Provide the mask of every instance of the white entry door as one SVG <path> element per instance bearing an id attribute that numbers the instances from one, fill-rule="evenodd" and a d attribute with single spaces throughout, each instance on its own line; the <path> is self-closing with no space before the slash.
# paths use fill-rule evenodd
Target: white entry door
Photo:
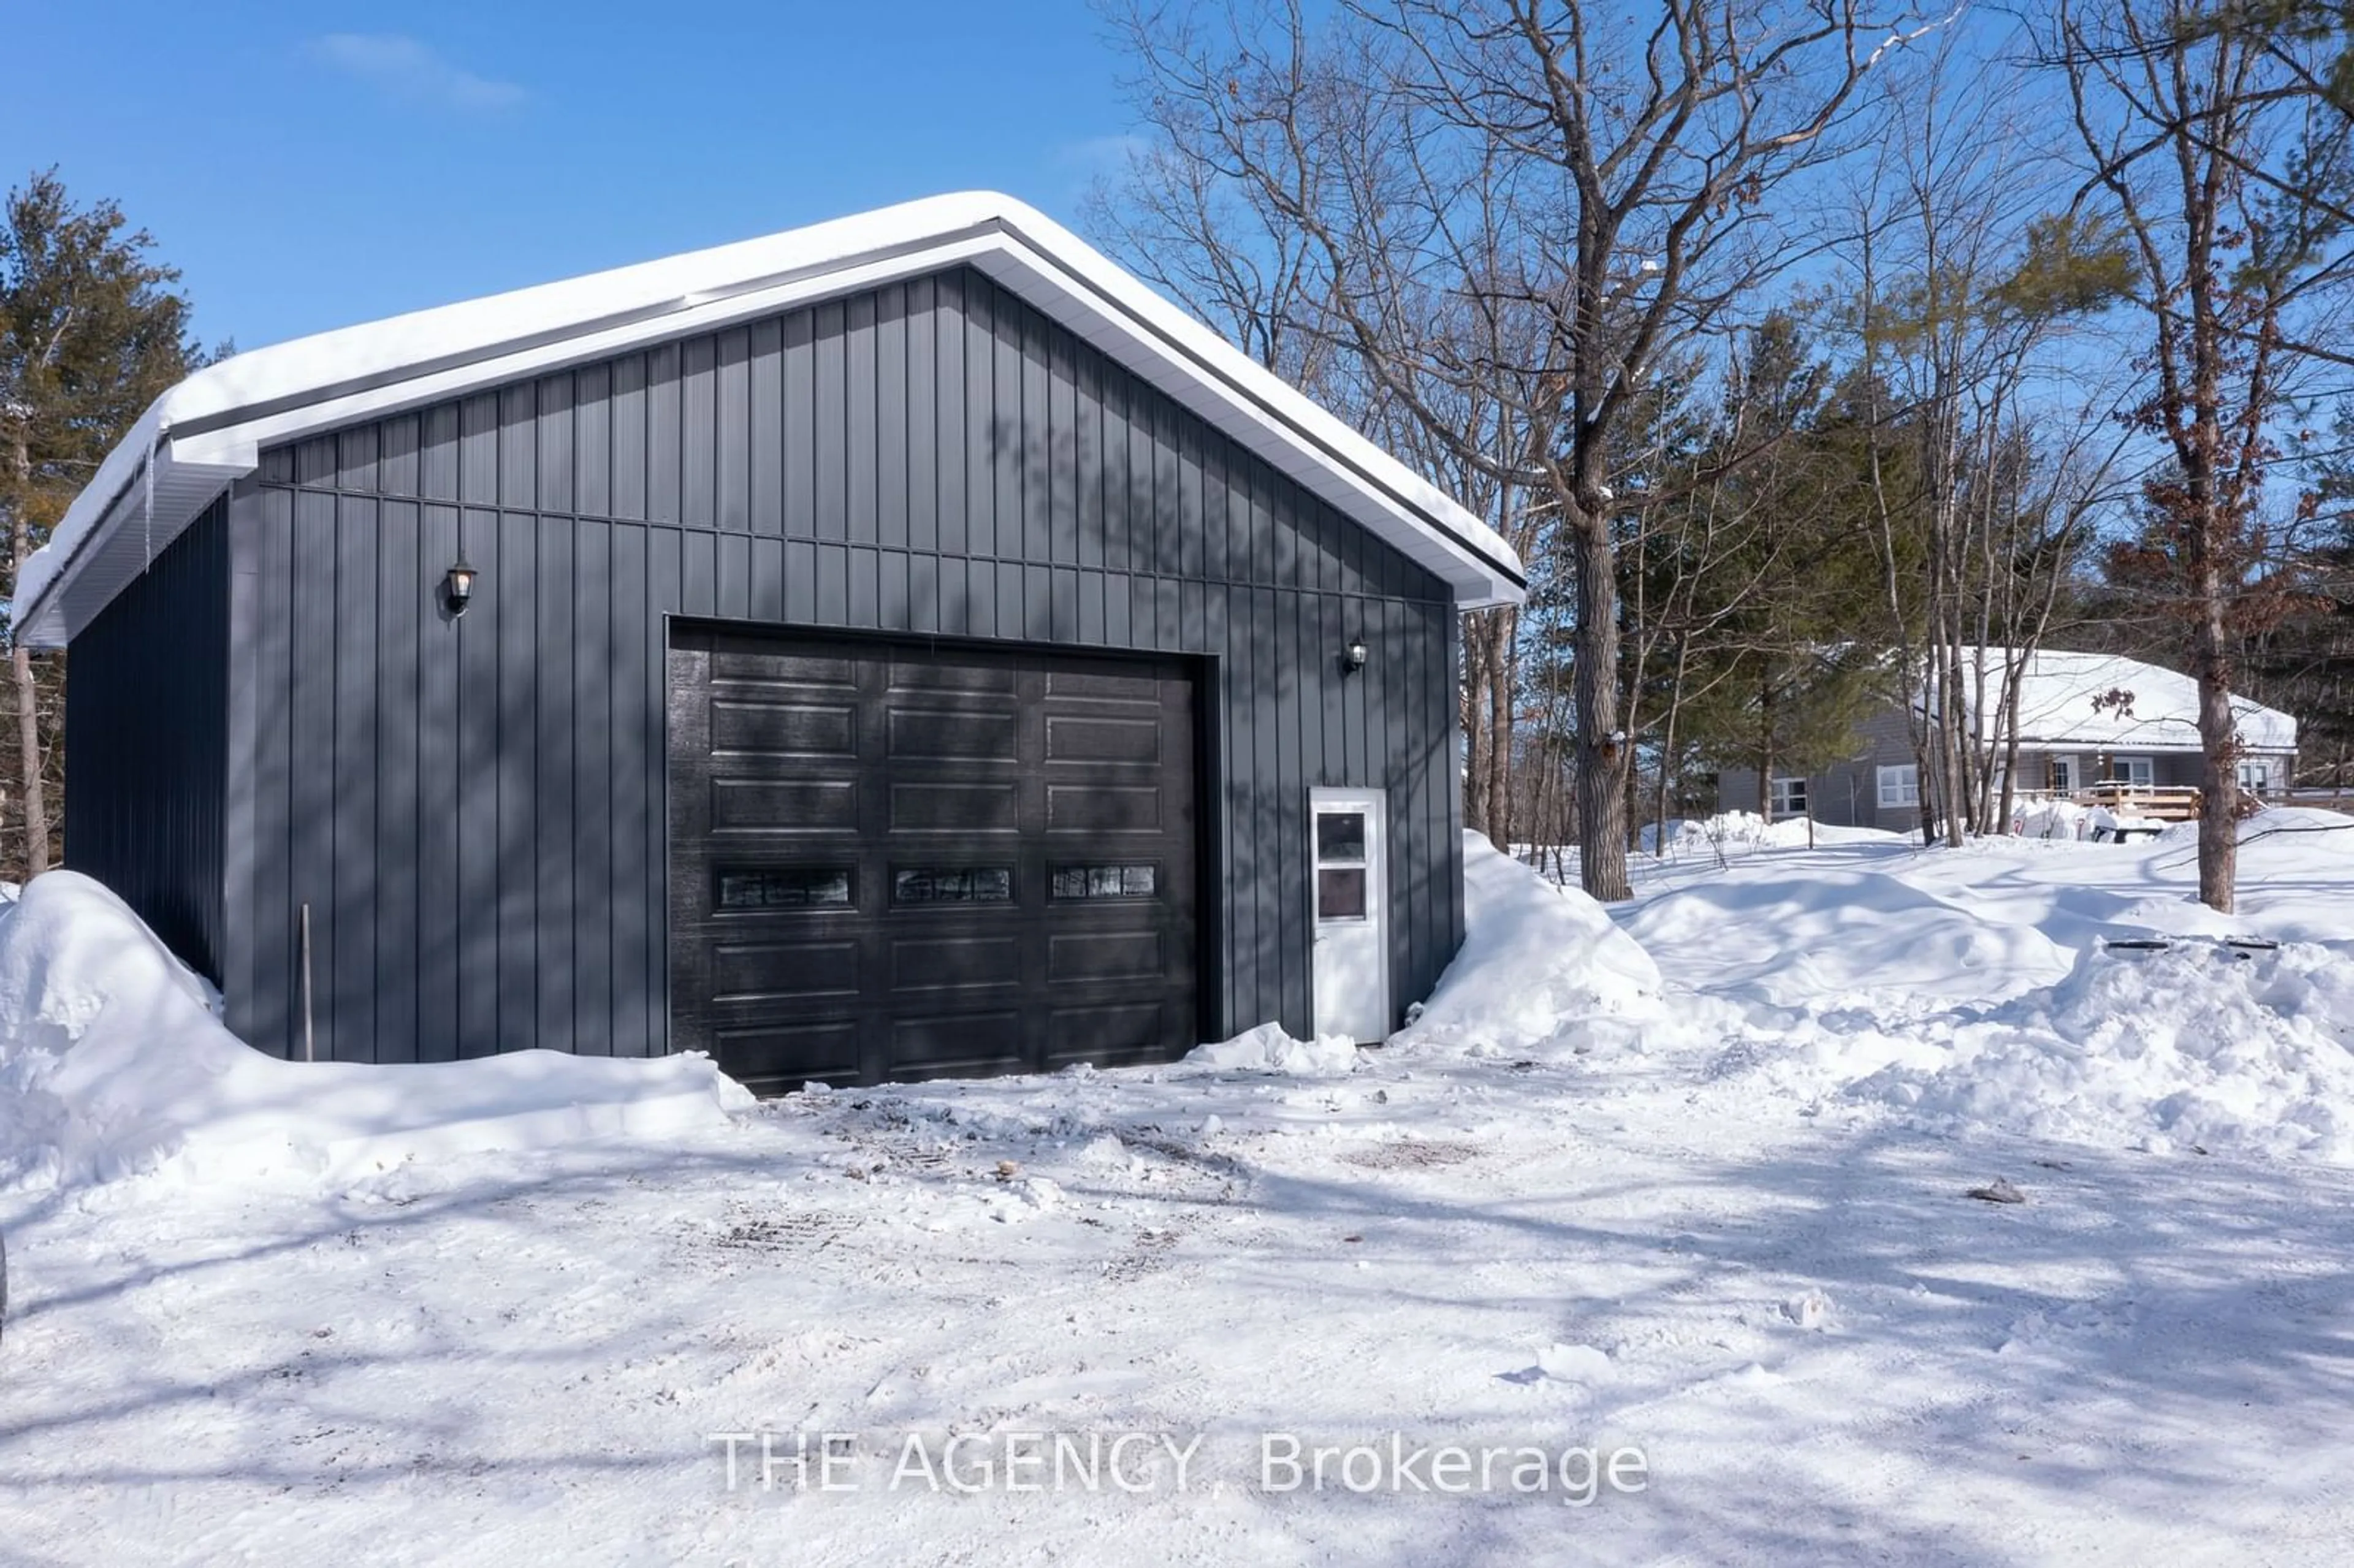
<path id="1" fill-rule="evenodd" d="M 1310 810 L 1314 919 L 1313 980 L 1314 1027 L 1317 1033 L 1343 1034 L 1361 1044 L 1379 1042 L 1389 1033 L 1389 991 L 1386 973 L 1385 823 L 1382 798 L 1373 792 L 1332 789 L 1311 789 Z"/>

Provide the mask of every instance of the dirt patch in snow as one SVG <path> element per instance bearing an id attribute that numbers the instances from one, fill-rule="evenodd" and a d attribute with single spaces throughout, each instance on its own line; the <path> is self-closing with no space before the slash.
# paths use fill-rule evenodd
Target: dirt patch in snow
<path id="1" fill-rule="evenodd" d="M 1388 1142 L 1346 1151 L 1339 1157 L 1343 1162 L 1365 1169 L 1385 1171 L 1439 1169 L 1462 1164 L 1477 1158 L 1483 1150 L 1477 1145 L 1466 1142 L 1428 1139 L 1409 1139 Z"/>

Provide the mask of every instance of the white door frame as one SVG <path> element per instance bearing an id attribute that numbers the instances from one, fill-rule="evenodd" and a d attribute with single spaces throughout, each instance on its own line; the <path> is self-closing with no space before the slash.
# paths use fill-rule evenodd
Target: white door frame
<path id="1" fill-rule="evenodd" d="M 1379 1041 L 1389 1033 L 1390 1001 L 1385 800 L 1379 789 L 1311 787 L 1307 821 L 1311 954 L 1311 998 L 1316 1033 L 1345 1034 L 1363 1044 Z M 1355 853 L 1341 832 L 1328 853 L 1319 819 L 1352 815 L 1362 819 L 1362 838 Z M 1353 906 L 1362 913 L 1326 915 L 1328 889 L 1334 907 L 1345 911 Z"/>

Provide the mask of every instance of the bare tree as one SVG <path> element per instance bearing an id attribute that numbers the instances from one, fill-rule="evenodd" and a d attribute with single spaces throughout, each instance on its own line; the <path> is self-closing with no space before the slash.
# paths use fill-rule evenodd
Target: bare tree
<path id="1" fill-rule="evenodd" d="M 2114 423 L 2118 394 L 2084 376 L 2080 336 L 2130 283 L 2132 265 L 2113 228 L 2046 215 L 2068 200 L 2057 139 L 2037 122 L 2027 72 L 1946 38 L 1882 79 L 1889 133 L 1858 172 L 1855 224 L 1842 255 L 1858 359 L 1891 659 L 1887 697 L 1906 711 L 1920 787 L 1924 839 L 1951 843 L 2009 821 L 2013 788 L 2010 735 L 2020 685 L 2099 514 L 2100 481 L 2126 440 Z"/>
<path id="2" fill-rule="evenodd" d="M 1320 255 L 1326 333 L 1351 350 L 1382 399 L 1457 466 L 1532 503 L 1518 521 L 1559 541 L 1574 598 L 1574 770 L 1584 885 L 1597 898 L 1625 898 L 1629 744 L 1622 721 L 1617 553 L 1628 524 L 1614 486 L 1617 449 L 1649 370 L 1675 345 L 1711 329 L 1808 243 L 1769 198 L 1780 183 L 1829 155 L 1860 82 L 1886 52 L 1920 31 L 1908 12 L 1877 16 L 1854 0 L 1673 0 L 1640 19 L 1559 0 L 1354 0 L 1328 26 L 1312 29 L 1297 1 L 1256 11 L 1125 13 L 1149 119 L 1182 130 L 1175 143 L 1305 238 Z M 1465 396 L 1493 412 L 1475 429 L 1462 420 Z M 1462 302 L 1459 317 L 1426 303 L 1447 294 Z"/>
<path id="3" fill-rule="evenodd" d="M 2263 7 L 2202 6 L 2187 0 L 2059 0 L 2049 30 L 2047 56 L 2064 74 L 2076 130 L 2092 166 L 2086 191 L 2123 224 L 2140 271 L 2135 296 L 2147 329 L 2149 385 L 2136 422 L 2162 445 L 2165 463 L 2147 485 L 2147 565 L 2170 579 L 2190 633 L 2202 752 L 2199 868 L 2201 902 L 2228 913 L 2235 898 L 2239 746 L 2232 703 L 2236 643 L 2274 610 L 2263 576 L 2264 481 L 2277 452 L 2273 430 L 2304 369 L 2319 361 L 2349 362 L 2330 340 L 2342 323 L 2354 274 L 2343 193 L 2353 123 L 2318 85 L 2327 71 L 2301 63 L 2318 42 L 2285 30 Z"/>

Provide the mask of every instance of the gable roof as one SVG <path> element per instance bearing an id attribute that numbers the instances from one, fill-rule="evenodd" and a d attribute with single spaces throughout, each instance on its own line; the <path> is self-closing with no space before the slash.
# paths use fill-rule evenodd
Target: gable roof
<path id="1" fill-rule="evenodd" d="M 2197 727 L 2199 697 L 2196 681 L 2177 672 L 2120 655 L 2040 649 L 2025 655 L 2008 648 L 1962 649 L 1964 682 L 1984 668 L 1991 699 L 2004 673 L 2024 656 L 2016 727 L 2021 746 L 2055 749 L 2072 745 L 2114 751 L 2197 751 L 2201 746 Z M 2231 703 L 2243 746 L 2257 752 L 2293 752 L 2296 743 L 2296 722 L 2291 715 L 2236 695 Z M 2131 694 L 2130 705 L 2095 706 L 2095 699 L 2117 691 Z M 1981 715 L 1981 733 L 1992 730 L 1992 715 Z"/>
<path id="2" fill-rule="evenodd" d="M 27 559 L 18 584 L 18 631 L 31 646 L 62 647 L 230 483 L 257 467 L 260 450 L 323 430 L 922 273 L 968 264 L 1072 330 L 1431 571 L 1469 608 L 1521 601 L 1526 579 L 1516 553 L 1481 519 L 1051 219 L 1008 196 L 981 192 L 937 196 L 759 238 L 348 327 L 238 355 L 193 375 L 160 397 L 107 458 L 43 547 Z"/>

